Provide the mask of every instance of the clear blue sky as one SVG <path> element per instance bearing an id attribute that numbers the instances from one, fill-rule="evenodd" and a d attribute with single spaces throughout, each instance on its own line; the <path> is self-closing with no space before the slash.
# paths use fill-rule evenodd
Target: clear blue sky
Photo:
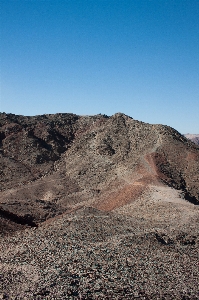
<path id="1" fill-rule="evenodd" d="M 122 112 L 134 118 L 145 122 L 166 124 L 175 128 L 182 133 L 199 133 L 199 0 L 191 0 L 71 0 L 25 0 L 0 0 L 1 32 L 1 73 L 0 112 L 28 115 L 35 115 L 47 113 L 70 112 L 82 115 L 104 114 L 111 115 L 117 112 Z"/>

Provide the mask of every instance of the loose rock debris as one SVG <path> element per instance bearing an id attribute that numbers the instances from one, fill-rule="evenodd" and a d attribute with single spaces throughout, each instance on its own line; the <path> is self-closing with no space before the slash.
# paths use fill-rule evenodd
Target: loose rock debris
<path id="1" fill-rule="evenodd" d="M 123 215 L 116 213 L 104 213 L 95 209 L 83 208 L 71 214 L 58 219 L 51 223 L 35 228 L 28 228 L 24 231 L 19 231 L 11 235 L 2 235 L 1 240 L 2 247 L 0 251 L 1 261 L 1 299 L 8 299 L 199 299 L 198 289 L 199 273 L 198 231 L 188 226 L 185 233 L 181 234 L 182 227 L 176 230 L 166 228 L 162 223 L 150 225 L 138 218 Z"/>

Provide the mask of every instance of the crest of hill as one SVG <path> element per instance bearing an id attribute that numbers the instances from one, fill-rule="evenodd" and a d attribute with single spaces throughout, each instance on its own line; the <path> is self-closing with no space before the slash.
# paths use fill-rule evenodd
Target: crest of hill
<path id="1" fill-rule="evenodd" d="M 195 204 L 199 204 L 199 148 L 178 132 L 169 126 L 146 124 L 121 113 L 117 113 L 109 117 L 105 115 L 85 116 L 80 116 L 73 114 L 54 114 L 28 117 L 2 113 L 0 117 L 0 146 L 1 186 L 0 203 L 1 215 L 9 216 L 18 220 L 25 220 L 37 224 L 64 212 L 69 212 L 76 207 L 88 204 L 94 208 L 109 211 L 134 201 L 140 195 L 147 190 L 150 185 L 166 185 L 182 191 L 187 199 Z"/>

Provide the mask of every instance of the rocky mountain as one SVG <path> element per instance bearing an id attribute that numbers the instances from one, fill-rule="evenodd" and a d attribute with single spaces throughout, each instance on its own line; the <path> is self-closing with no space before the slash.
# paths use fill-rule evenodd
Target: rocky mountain
<path id="1" fill-rule="evenodd" d="M 199 145 L 199 134 L 185 134 L 184 136 L 192 141 L 196 144 Z"/>
<path id="2" fill-rule="evenodd" d="M 27 117 L 10 114 L 0 114 L 0 131 L 1 199 L 1 213 L 7 215 L 18 218 L 24 222 L 36 224 L 73 208 L 74 205 L 82 205 L 90 201 L 93 207 L 108 211 L 131 202 L 146 190 L 151 184 L 159 186 L 164 185 L 183 191 L 185 198 L 194 203 L 199 203 L 199 149 L 176 131 L 168 126 L 158 125 L 152 125 L 137 121 L 121 113 L 118 113 L 110 117 L 104 115 L 88 116 L 79 116 L 72 114 L 61 114 Z"/>
<path id="3" fill-rule="evenodd" d="M 198 247 L 199 195 L 199 149 L 197 145 L 169 126 L 147 124 L 120 113 L 109 117 L 105 115 L 83 116 L 72 114 L 58 114 L 29 117 L 0 113 L 0 235 L 1 239 L 0 262 L 2 299 L 87 299 L 198 299 L 197 283 L 199 279 L 198 258 Z"/>

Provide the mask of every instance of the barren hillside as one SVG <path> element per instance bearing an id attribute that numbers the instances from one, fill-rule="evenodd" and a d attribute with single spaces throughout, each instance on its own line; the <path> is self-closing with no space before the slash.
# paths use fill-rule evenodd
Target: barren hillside
<path id="1" fill-rule="evenodd" d="M 111 210 L 131 202 L 141 194 L 152 184 L 159 186 L 164 185 L 173 187 L 184 192 L 186 198 L 194 203 L 199 203 L 199 149 L 172 128 L 160 125 L 152 125 L 137 121 L 123 114 L 119 113 L 109 117 L 101 115 L 93 116 L 80 116 L 69 114 L 46 115 L 33 117 L 29 117 L 1 114 L 1 148 L 0 152 L 1 174 L 1 210 L 4 215 L 15 214 L 28 222 L 38 223 L 70 209 L 75 205 L 82 205 L 86 202 L 90 201 L 94 207 L 105 210 Z"/>
<path id="2" fill-rule="evenodd" d="M 0 153 L 1 189 L 0 196 L 1 262 L 3 299 L 51 299 L 127 299 L 198 299 L 198 227 L 199 213 L 198 209 L 199 199 L 199 147 L 171 127 L 144 123 L 120 113 L 109 117 L 105 115 L 87 116 L 79 116 L 72 114 L 61 114 L 27 117 L 2 113 L 0 117 Z"/>

